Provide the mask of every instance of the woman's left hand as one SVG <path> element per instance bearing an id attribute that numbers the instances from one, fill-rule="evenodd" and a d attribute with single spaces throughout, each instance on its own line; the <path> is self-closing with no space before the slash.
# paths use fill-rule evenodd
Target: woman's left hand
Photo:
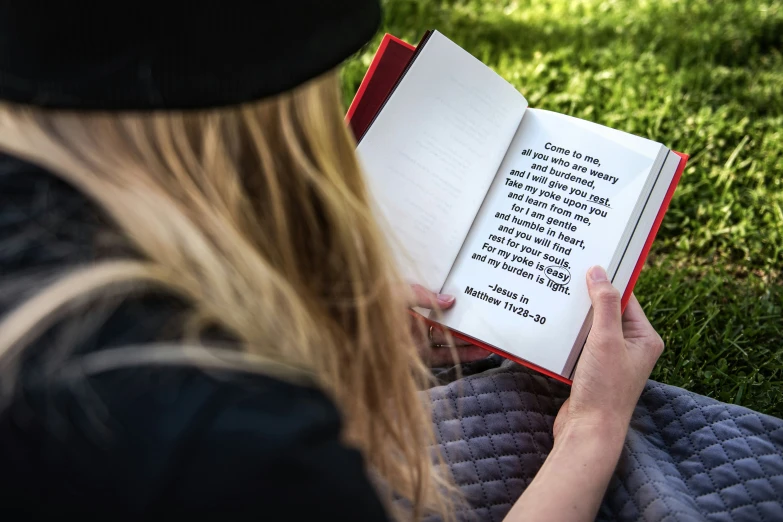
<path id="1" fill-rule="evenodd" d="M 443 330 L 437 327 L 432 327 L 425 324 L 424 328 L 426 332 L 422 340 L 420 333 L 421 329 L 418 322 L 423 322 L 423 318 L 411 318 L 414 322 L 414 330 L 419 348 L 419 352 L 429 366 L 434 367 L 474 361 L 486 358 L 491 353 L 467 342 L 452 336 L 447 336 Z M 419 285 L 413 284 L 411 288 L 413 296 L 412 307 L 427 309 L 437 308 L 444 310 L 451 308 L 455 302 L 455 296 L 434 293 Z M 449 345 L 449 338 L 453 342 L 456 349 L 456 362 Z"/>

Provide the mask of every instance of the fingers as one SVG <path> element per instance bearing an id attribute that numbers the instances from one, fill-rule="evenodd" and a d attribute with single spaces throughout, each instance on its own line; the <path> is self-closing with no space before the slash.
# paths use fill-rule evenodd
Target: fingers
<path id="1" fill-rule="evenodd" d="M 474 346 L 468 342 L 450 335 L 447 336 L 445 331 L 438 327 L 433 327 L 431 335 L 431 344 L 436 345 L 447 345 L 450 341 L 454 343 L 454 345 L 458 347 L 469 346 Z"/>
<path id="2" fill-rule="evenodd" d="M 454 296 L 443 294 L 438 294 L 429 290 L 418 284 L 413 284 L 411 288 L 413 295 L 413 307 L 418 307 L 431 309 L 437 307 L 443 309 L 447 309 L 454 305 L 455 300 Z"/>
<path id="3" fill-rule="evenodd" d="M 443 366 L 476 361 L 488 357 L 491 353 L 475 346 L 469 346 L 455 347 L 456 355 L 449 347 L 435 348 L 431 349 L 427 357 L 427 363 L 431 366 Z"/>
<path id="4" fill-rule="evenodd" d="M 470 362 L 486 358 L 490 355 L 490 352 L 476 346 L 467 341 L 458 338 L 447 333 L 447 331 L 437 326 L 430 326 L 428 337 L 430 342 L 426 357 L 425 358 L 431 366 L 439 366 Z"/>
<path id="5" fill-rule="evenodd" d="M 587 282 L 589 295 L 593 306 L 593 320 L 592 331 L 602 336 L 622 336 L 621 299 L 619 292 L 612 285 L 604 269 L 598 266 L 594 266 L 587 272 Z"/>

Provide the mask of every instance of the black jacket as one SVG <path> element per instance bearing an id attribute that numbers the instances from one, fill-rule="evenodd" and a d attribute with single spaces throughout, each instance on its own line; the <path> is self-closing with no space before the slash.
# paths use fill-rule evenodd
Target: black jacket
<path id="1" fill-rule="evenodd" d="M 361 454 L 340 443 L 341 422 L 336 408 L 319 390 L 253 374 L 207 372 L 192 367 L 139 365 L 87 375 L 62 372 L 77 356 L 108 348 L 177 338 L 175 323 L 184 306 L 170 296 L 150 295 L 122 301 L 107 301 L 71 316 L 53 327 L 24 353 L 14 394 L 0 406 L 0 511 L 5 520 L 74 516 L 112 520 L 156 518 L 171 515 L 228 520 L 386 520 L 384 510 L 365 473 Z M 14 158 L 0 155 L 0 318 L 61 270 L 81 262 L 123 254 L 123 248 L 97 210 L 75 190 L 43 170 Z M 9 373 L 0 373 L 7 385 Z"/>

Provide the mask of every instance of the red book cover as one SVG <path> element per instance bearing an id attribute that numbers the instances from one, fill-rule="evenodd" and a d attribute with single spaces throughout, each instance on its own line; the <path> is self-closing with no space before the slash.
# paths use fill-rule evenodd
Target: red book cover
<path id="1" fill-rule="evenodd" d="M 346 120 L 358 141 L 362 137 L 385 102 L 416 53 L 416 47 L 386 33 L 359 88 L 347 112 Z M 622 298 L 622 310 L 627 305 L 677 186 L 687 163 L 689 155 L 674 151 L 681 158 L 664 200 L 655 220 Z M 498 354 L 560 381 L 571 384 L 571 380 L 508 353 L 456 332 L 451 332 L 455 337 L 465 340 L 487 350 Z M 431 323 L 435 326 L 441 327 L 435 323 Z"/>
<path id="2" fill-rule="evenodd" d="M 363 135 L 382 106 L 385 100 L 411 60 L 415 52 L 415 47 L 389 34 L 385 34 L 379 47 L 347 112 L 346 119 L 357 140 Z"/>

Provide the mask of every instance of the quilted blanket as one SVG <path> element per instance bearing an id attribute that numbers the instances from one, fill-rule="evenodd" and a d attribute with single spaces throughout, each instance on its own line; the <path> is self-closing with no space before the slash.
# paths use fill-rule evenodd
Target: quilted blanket
<path id="1" fill-rule="evenodd" d="M 667 385 L 649 381 L 636 408 L 621 458 L 599 511 L 598 520 L 689 521 L 766 521 L 783 520 L 783 421 L 737 406 L 726 404 Z M 465 368 L 466 377 L 455 381 L 453 372 L 442 373 L 439 378 L 448 383 L 429 390 L 440 449 L 468 502 L 458 515 L 461 520 L 500 521 L 533 478 L 553 445 L 552 427 L 557 410 L 569 394 L 569 387 L 510 362 L 494 357 Z"/>

